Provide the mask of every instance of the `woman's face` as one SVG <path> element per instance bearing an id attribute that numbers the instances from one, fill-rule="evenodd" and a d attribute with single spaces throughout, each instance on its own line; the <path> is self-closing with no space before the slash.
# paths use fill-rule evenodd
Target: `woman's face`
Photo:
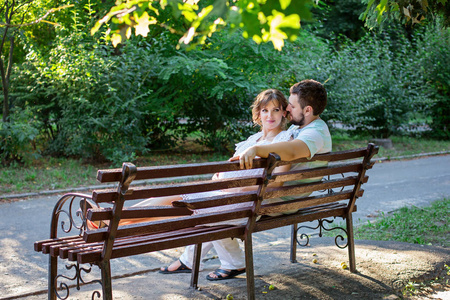
<path id="1" fill-rule="evenodd" d="M 280 128 L 282 120 L 283 117 L 286 116 L 286 113 L 282 108 L 277 101 L 271 101 L 261 108 L 260 113 L 260 117 L 262 128 L 265 130 L 271 130 Z"/>

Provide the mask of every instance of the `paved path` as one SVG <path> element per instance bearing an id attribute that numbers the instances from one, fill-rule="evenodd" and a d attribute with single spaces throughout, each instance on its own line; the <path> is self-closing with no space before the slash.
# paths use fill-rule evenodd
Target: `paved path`
<path id="1" fill-rule="evenodd" d="M 33 241 L 49 238 L 49 217 L 55 203 L 60 195 L 55 195 L 0 204 L 0 249 L 0 299 L 42 299 L 46 297 L 41 294 L 30 295 L 46 289 L 47 266 L 47 256 L 33 251 Z M 437 199 L 450 196 L 450 155 L 445 155 L 405 161 L 395 161 L 376 164 L 369 172 L 369 183 L 363 186 L 366 194 L 357 202 L 358 211 L 354 216 L 355 223 L 365 222 L 373 216 L 382 212 L 387 213 L 406 205 L 424 206 Z M 121 293 L 117 299 L 131 299 L 130 294 L 138 295 L 133 299 L 148 299 L 146 280 L 136 281 L 136 286 L 128 287 L 135 281 L 131 278 L 147 277 L 165 282 L 154 291 L 153 299 L 186 299 L 189 276 L 177 276 L 161 279 L 153 272 L 137 275 L 141 272 L 154 271 L 163 264 L 170 262 L 180 254 L 180 248 L 113 261 L 113 275 L 136 274 L 115 281 Z M 284 227 L 273 231 L 256 234 L 254 238 L 255 250 L 255 265 L 258 272 L 268 274 L 279 271 L 292 272 L 295 265 L 289 265 L 286 257 L 289 228 Z M 413 257 L 406 257 L 398 266 L 399 279 L 404 274 L 418 276 L 432 272 L 446 263 L 450 263 L 450 253 L 447 249 L 404 244 L 395 251 L 408 248 L 423 260 L 416 263 L 421 266 L 418 270 L 411 271 L 414 267 L 410 262 Z M 364 258 L 361 253 L 375 253 L 382 258 L 398 243 L 386 242 L 370 242 L 358 241 L 357 246 L 357 254 L 358 268 L 364 272 Z M 207 287 L 208 283 L 202 282 L 210 292 L 199 298 L 222 297 L 226 290 L 227 282 Z M 314 243 L 319 245 L 316 251 L 322 251 L 332 258 L 335 252 L 344 255 L 338 261 L 345 260 L 346 251 L 337 250 L 336 246 L 325 246 L 323 240 Z M 390 286 L 389 282 L 383 283 L 383 274 L 373 274 L 368 270 L 365 276 L 379 281 L 385 288 Z M 245 282 L 232 283 L 237 285 L 236 294 L 245 293 Z M 172 298 L 167 296 L 167 286 L 175 287 L 176 295 Z M 274 247 L 285 247 L 278 253 L 276 259 L 271 252 Z M 269 269 L 264 263 L 273 259 L 279 261 Z M 217 259 L 213 259 L 208 262 L 211 270 L 218 265 Z M 328 260 L 328 264 L 316 268 L 330 268 L 337 260 Z M 305 269 L 313 272 L 314 266 Z M 437 255 L 424 255 L 429 252 Z M 358 249 L 366 249 L 367 252 Z M 353 299 L 359 299 L 354 295 Z M 277 265 L 282 261 L 282 265 Z"/>

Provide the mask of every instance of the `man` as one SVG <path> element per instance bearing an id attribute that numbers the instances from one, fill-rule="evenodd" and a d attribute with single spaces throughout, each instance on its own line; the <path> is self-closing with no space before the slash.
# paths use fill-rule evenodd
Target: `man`
<path id="1" fill-rule="evenodd" d="M 304 80 L 290 87 L 289 104 L 287 108 L 289 121 L 293 125 L 287 130 L 295 132 L 293 141 L 274 143 L 276 144 L 255 146 L 251 147 L 238 157 L 234 157 L 229 160 L 232 161 L 239 159 L 241 168 L 252 168 L 253 160 L 256 156 L 267 158 L 270 152 L 277 153 L 281 158 L 281 160 L 288 161 L 304 157 L 311 158 L 316 154 L 330 152 L 332 144 L 327 124 L 319 117 L 327 105 L 327 94 L 325 89 L 319 82 L 312 80 Z"/>
<path id="2" fill-rule="evenodd" d="M 324 121 L 320 119 L 320 115 L 325 109 L 327 102 L 327 94 L 325 89 L 321 83 L 313 80 L 304 80 L 290 87 L 289 105 L 286 110 L 288 111 L 288 118 L 292 125 L 288 130 L 293 132 L 294 139 L 290 141 L 264 145 L 257 145 L 249 148 L 239 156 L 233 157 L 229 161 L 234 161 L 239 159 L 241 168 L 252 168 L 254 158 L 257 157 L 267 158 L 270 152 L 276 153 L 285 161 L 293 160 L 304 157 L 311 158 L 316 154 L 329 152 L 331 151 L 332 143 L 328 127 Z M 230 279 L 245 272 L 245 256 L 236 239 L 224 239 L 209 243 L 205 243 L 202 248 L 202 257 L 214 246 L 221 262 L 221 267 L 208 275 L 207 279 L 212 281 L 219 280 Z M 190 272 L 192 267 L 193 255 L 194 246 L 188 246 L 180 259 L 171 264 L 170 266 L 162 268 L 160 272 L 166 274 L 171 273 Z M 298 164 L 292 168 L 302 168 L 303 164 Z M 314 162 L 314 164 L 320 164 L 320 162 Z"/>

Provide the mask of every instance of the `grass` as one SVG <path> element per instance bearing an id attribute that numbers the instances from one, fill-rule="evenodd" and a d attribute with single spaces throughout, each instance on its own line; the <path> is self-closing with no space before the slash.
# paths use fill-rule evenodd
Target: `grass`
<path id="1" fill-rule="evenodd" d="M 450 198 L 443 198 L 445 199 L 434 201 L 430 206 L 424 207 L 415 207 L 417 206 L 404 207 L 398 210 L 391 215 L 383 215 L 372 222 L 368 221 L 368 223 L 356 227 L 354 231 L 356 240 L 357 239 L 396 241 L 420 244 L 435 245 L 446 247 L 450 247 L 450 213 Z"/>
<path id="2" fill-rule="evenodd" d="M 96 177 L 96 170 L 114 167 L 121 167 L 103 163 L 87 163 L 77 159 L 69 159 L 44 157 L 27 165 L 14 164 L 7 167 L 0 167 L 0 197 L 5 194 L 19 194 L 47 190 L 64 189 L 97 184 Z M 150 166 L 201 162 L 225 160 L 229 158 L 229 155 L 207 152 L 191 145 L 183 145 L 185 152 L 152 151 L 149 155 L 140 158 L 134 163 L 138 166 Z M 448 151 L 450 147 L 450 141 L 440 141 L 398 136 L 392 136 L 394 149 L 385 149 L 381 147 L 376 157 L 391 157 L 441 151 Z M 346 131 L 333 130 L 333 151 L 345 150 L 367 146 L 370 137 L 362 136 L 350 136 Z"/>
<path id="3" fill-rule="evenodd" d="M 450 205 L 450 198 L 443 198 L 443 199 L 435 201 L 429 206 L 425 207 L 418 207 L 414 206 L 402 208 L 389 215 L 382 215 L 374 221 L 354 227 L 354 234 L 356 239 L 374 240 L 395 241 L 437 246 L 450 247 Z M 426 296 L 438 291 L 447 290 L 450 286 L 450 267 L 446 264 L 444 268 L 434 279 L 421 281 L 410 281 L 403 286 L 398 292 L 402 295 L 402 299 L 430 299 Z M 338 224 L 334 226 L 344 227 L 346 225 Z M 334 236 L 327 232 L 325 235 L 330 236 Z"/>
<path id="4" fill-rule="evenodd" d="M 411 137 L 409 136 L 392 136 L 391 138 L 394 147 L 391 149 L 380 147 L 379 152 L 376 157 L 385 157 L 392 158 L 401 156 L 405 156 L 417 154 L 450 151 L 450 141 L 444 141 Z M 348 132 L 339 130 L 333 130 L 331 133 L 333 140 L 333 151 L 338 151 L 356 148 L 365 147 L 370 140 L 370 136 L 351 136 Z"/>
<path id="5" fill-rule="evenodd" d="M 13 193 L 17 194 L 47 190 L 64 189 L 64 188 L 81 186 L 94 183 L 97 169 L 94 165 L 84 164 L 79 160 L 67 159 L 44 158 L 28 166 L 22 166 L 15 164 L 0 169 L 0 196 L 3 194 Z"/>

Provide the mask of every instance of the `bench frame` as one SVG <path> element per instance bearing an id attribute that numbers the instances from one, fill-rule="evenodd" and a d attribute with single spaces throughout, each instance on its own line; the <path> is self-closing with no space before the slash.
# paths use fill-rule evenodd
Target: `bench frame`
<path id="1" fill-rule="evenodd" d="M 92 283 L 83 281 L 83 272 L 90 272 L 92 265 L 97 265 L 101 271 L 101 280 L 91 281 L 101 284 L 103 299 L 112 299 L 112 289 L 110 259 L 195 244 L 195 252 L 190 286 L 197 289 L 199 272 L 201 245 L 205 242 L 230 237 L 240 238 L 244 240 L 248 299 L 255 299 L 252 237 L 254 233 L 284 226 L 291 225 L 291 262 L 296 262 L 297 244 L 302 245 L 298 238 L 299 230 L 307 226 L 297 227 L 299 223 L 318 220 L 319 237 L 323 231 L 335 230 L 324 227 L 324 223 L 332 223 L 327 218 L 341 217 L 346 220 L 346 229 L 337 227 L 347 234 L 347 242 L 343 247 L 337 243 L 338 238 L 345 240 L 342 235 L 336 236 L 335 243 L 340 248 L 348 247 L 350 272 L 356 272 L 356 266 L 352 214 L 356 209 L 355 200 L 363 195 L 361 185 L 369 179 L 365 174 L 374 164 L 370 159 L 379 151 L 377 146 L 370 144 L 365 148 L 317 155 L 312 159 L 333 162 L 362 157 L 362 162 L 336 167 L 336 170 L 357 172 L 357 176 L 335 181 L 331 180 L 324 183 L 305 184 L 296 188 L 300 190 L 324 188 L 328 190 L 328 195 L 305 197 L 301 199 L 307 206 L 299 208 L 299 201 L 280 204 L 261 205 L 267 194 L 276 195 L 290 188 L 268 189 L 268 183 L 289 181 L 309 173 L 321 176 L 334 172 L 332 167 L 302 170 L 301 174 L 287 172 L 280 174 L 271 174 L 275 167 L 291 162 L 281 162 L 277 154 L 272 154 L 266 159 L 255 160 L 253 168 L 264 168 L 263 176 L 258 178 L 242 178 L 217 182 L 182 184 L 166 188 L 145 189 L 135 188 L 130 190 L 130 185 L 133 180 L 156 178 L 171 178 L 175 168 L 178 176 L 204 174 L 205 167 L 212 172 L 239 170 L 239 162 L 225 162 L 137 168 L 132 163 L 124 163 L 122 170 L 99 170 L 97 178 L 100 182 L 118 182 L 116 190 L 94 191 L 92 195 L 73 193 L 66 194 L 56 203 L 52 215 L 50 234 L 50 239 L 36 242 L 34 250 L 49 254 L 48 277 L 48 299 L 66 299 L 69 295 L 69 287 L 66 283 L 56 284 L 60 278 L 75 280 L 77 289 L 83 284 Z M 231 195 L 229 199 L 216 199 L 218 206 L 230 203 L 233 199 L 250 200 L 255 202 L 250 209 L 236 209 L 220 214 L 224 220 L 240 217 L 248 217 L 247 223 L 242 226 L 223 225 L 212 227 L 199 227 L 191 226 L 180 231 L 179 225 L 182 218 L 186 224 L 203 224 L 214 217 L 207 214 L 192 216 L 192 210 L 211 206 L 211 201 L 176 201 L 169 207 L 141 210 L 124 207 L 125 200 L 154 196 L 202 190 L 215 190 L 225 188 L 230 188 L 234 184 L 241 186 L 259 185 L 256 192 Z M 131 217 L 166 216 L 186 216 L 179 219 L 147 223 L 119 229 L 119 220 Z M 91 200 L 97 203 L 112 203 L 112 208 L 98 208 L 84 212 L 74 209 L 75 203 Z M 66 264 L 67 271 L 75 267 L 75 276 L 71 278 L 58 273 L 58 259 L 66 259 L 77 263 Z M 86 220 L 96 221 L 110 219 L 109 227 L 86 231 Z M 296 213 L 272 217 L 265 216 L 258 220 L 260 216 L 282 209 L 288 210 L 291 206 L 299 209 Z M 75 236 L 59 237 L 58 229 L 61 225 L 61 233 L 78 232 Z M 139 232 L 145 232 L 145 236 L 139 242 L 134 241 Z M 174 227 L 161 234 L 157 231 L 168 226 Z M 342 192 L 346 184 L 354 188 L 348 192 Z M 80 250 L 72 250 L 73 245 L 87 247 Z M 343 188 L 338 192 L 332 192 L 335 185 Z M 95 291 L 91 297 L 100 297 L 100 291 Z M 121 243 L 125 245 L 121 251 L 117 250 Z M 91 264 L 89 268 L 81 267 L 85 263 Z M 305 158 L 293 162 L 308 162 Z M 347 199 L 347 203 L 338 202 Z M 306 236 L 306 245 L 310 242 Z M 302 233 L 300 239 L 305 237 Z M 350 183 L 342 183 L 346 180 Z"/>

